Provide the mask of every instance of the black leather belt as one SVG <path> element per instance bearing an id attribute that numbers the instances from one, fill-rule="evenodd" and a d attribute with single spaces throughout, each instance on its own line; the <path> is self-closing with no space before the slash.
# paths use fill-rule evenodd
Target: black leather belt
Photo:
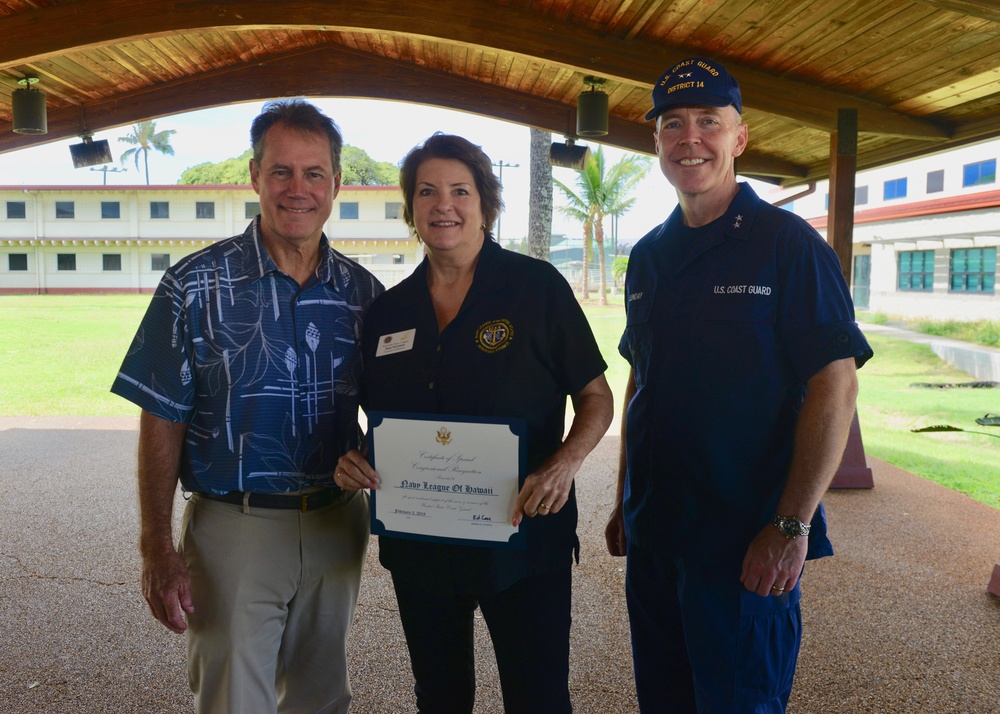
<path id="1" fill-rule="evenodd" d="M 337 486 L 326 490 L 302 494 L 283 494 L 247 492 L 229 492 L 222 494 L 199 492 L 201 496 L 213 500 L 256 508 L 281 509 L 300 509 L 303 513 L 331 505 L 344 495 L 345 491 Z"/>

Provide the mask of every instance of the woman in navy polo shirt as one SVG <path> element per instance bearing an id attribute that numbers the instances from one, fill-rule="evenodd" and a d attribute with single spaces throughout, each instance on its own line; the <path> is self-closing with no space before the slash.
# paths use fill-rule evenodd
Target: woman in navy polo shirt
<path id="1" fill-rule="evenodd" d="M 380 563 L 391 571 L 413 670 L 419 712 L 471 712 L 474 704 L 473 615 L 478 605 L 489 628 L 497 658 L 506 712 L 571 712 L 568 688 L 571 566 L 579 547 L 574 477 L 583 461 L 605 433 L 613 416 L 612 396 L 603 373 L 607 366 L 568 283 L 549 263 L 503 250 L 489 232 L 502 207 L 501 188 L 486 153 L 462 137 L 436 134 L 408 154 L 400 168 L 405 220 L 425 248 L 426 258 L 412 275 L 374 302 L 366 317 L 362 350 L 365 367 L 362 404 L 366 410 L 521 419 L 527 422 L 527 469 L 511 519 L 515 527 L 527 515 L 525 551 L 380 537 Z M 335 480 L 345 489 L 378 488 L 378 476 L 356 450 L 340 460 Z M 380 337 L 413 331 L 411 349 L 378 353 Z M 564 441 L 566 396 L 573 400 L 575 418 Z"/>

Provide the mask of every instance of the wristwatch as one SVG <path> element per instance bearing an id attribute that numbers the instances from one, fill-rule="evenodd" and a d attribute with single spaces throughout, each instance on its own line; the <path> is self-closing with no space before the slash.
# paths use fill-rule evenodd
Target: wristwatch
<path id="1" fill-rule="evenodd" d="M 799 536 L 808 536 L 811 526 L 804 523 L 795 516 L 786 516 L 776 515 L 771 523 L 788 539 L 793 539 Z"/>

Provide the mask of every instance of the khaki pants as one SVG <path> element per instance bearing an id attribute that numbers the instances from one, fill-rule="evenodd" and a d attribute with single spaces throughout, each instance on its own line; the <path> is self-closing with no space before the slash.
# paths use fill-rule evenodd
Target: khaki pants
<path id="1" fill-rule="evenodd" d="M 333 505 L 307 513 L 280 509 L 252 509 L 193 496 L 185 509 L 180 550 L 190 570 L 194 612 L 189 616 L 187 633 L 189 678 L 198 712 L 205 714 L 286 712 L 290 714 L 347 713 L 352 697 L 346 666 L 346 640 L 354 614 L 368 539 L 368 500 L 365 492 L 354 492 Z"/>

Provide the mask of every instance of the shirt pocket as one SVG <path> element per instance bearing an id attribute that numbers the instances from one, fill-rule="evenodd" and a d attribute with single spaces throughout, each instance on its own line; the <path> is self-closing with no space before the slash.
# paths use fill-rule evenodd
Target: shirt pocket
<path id="1" fill-rule="evenodd" d="M 624 333 L 619 344 L 619 351 L 622 355 L 631 365 L 634 371 L 637 388 L 641 388 L 644 384 L 650 363 L 652 350 L 651 319 L 655 295 L 653 291 L 646 290 L 639 299 L 632 299 L 628 306 L 626 325 Z"/>

